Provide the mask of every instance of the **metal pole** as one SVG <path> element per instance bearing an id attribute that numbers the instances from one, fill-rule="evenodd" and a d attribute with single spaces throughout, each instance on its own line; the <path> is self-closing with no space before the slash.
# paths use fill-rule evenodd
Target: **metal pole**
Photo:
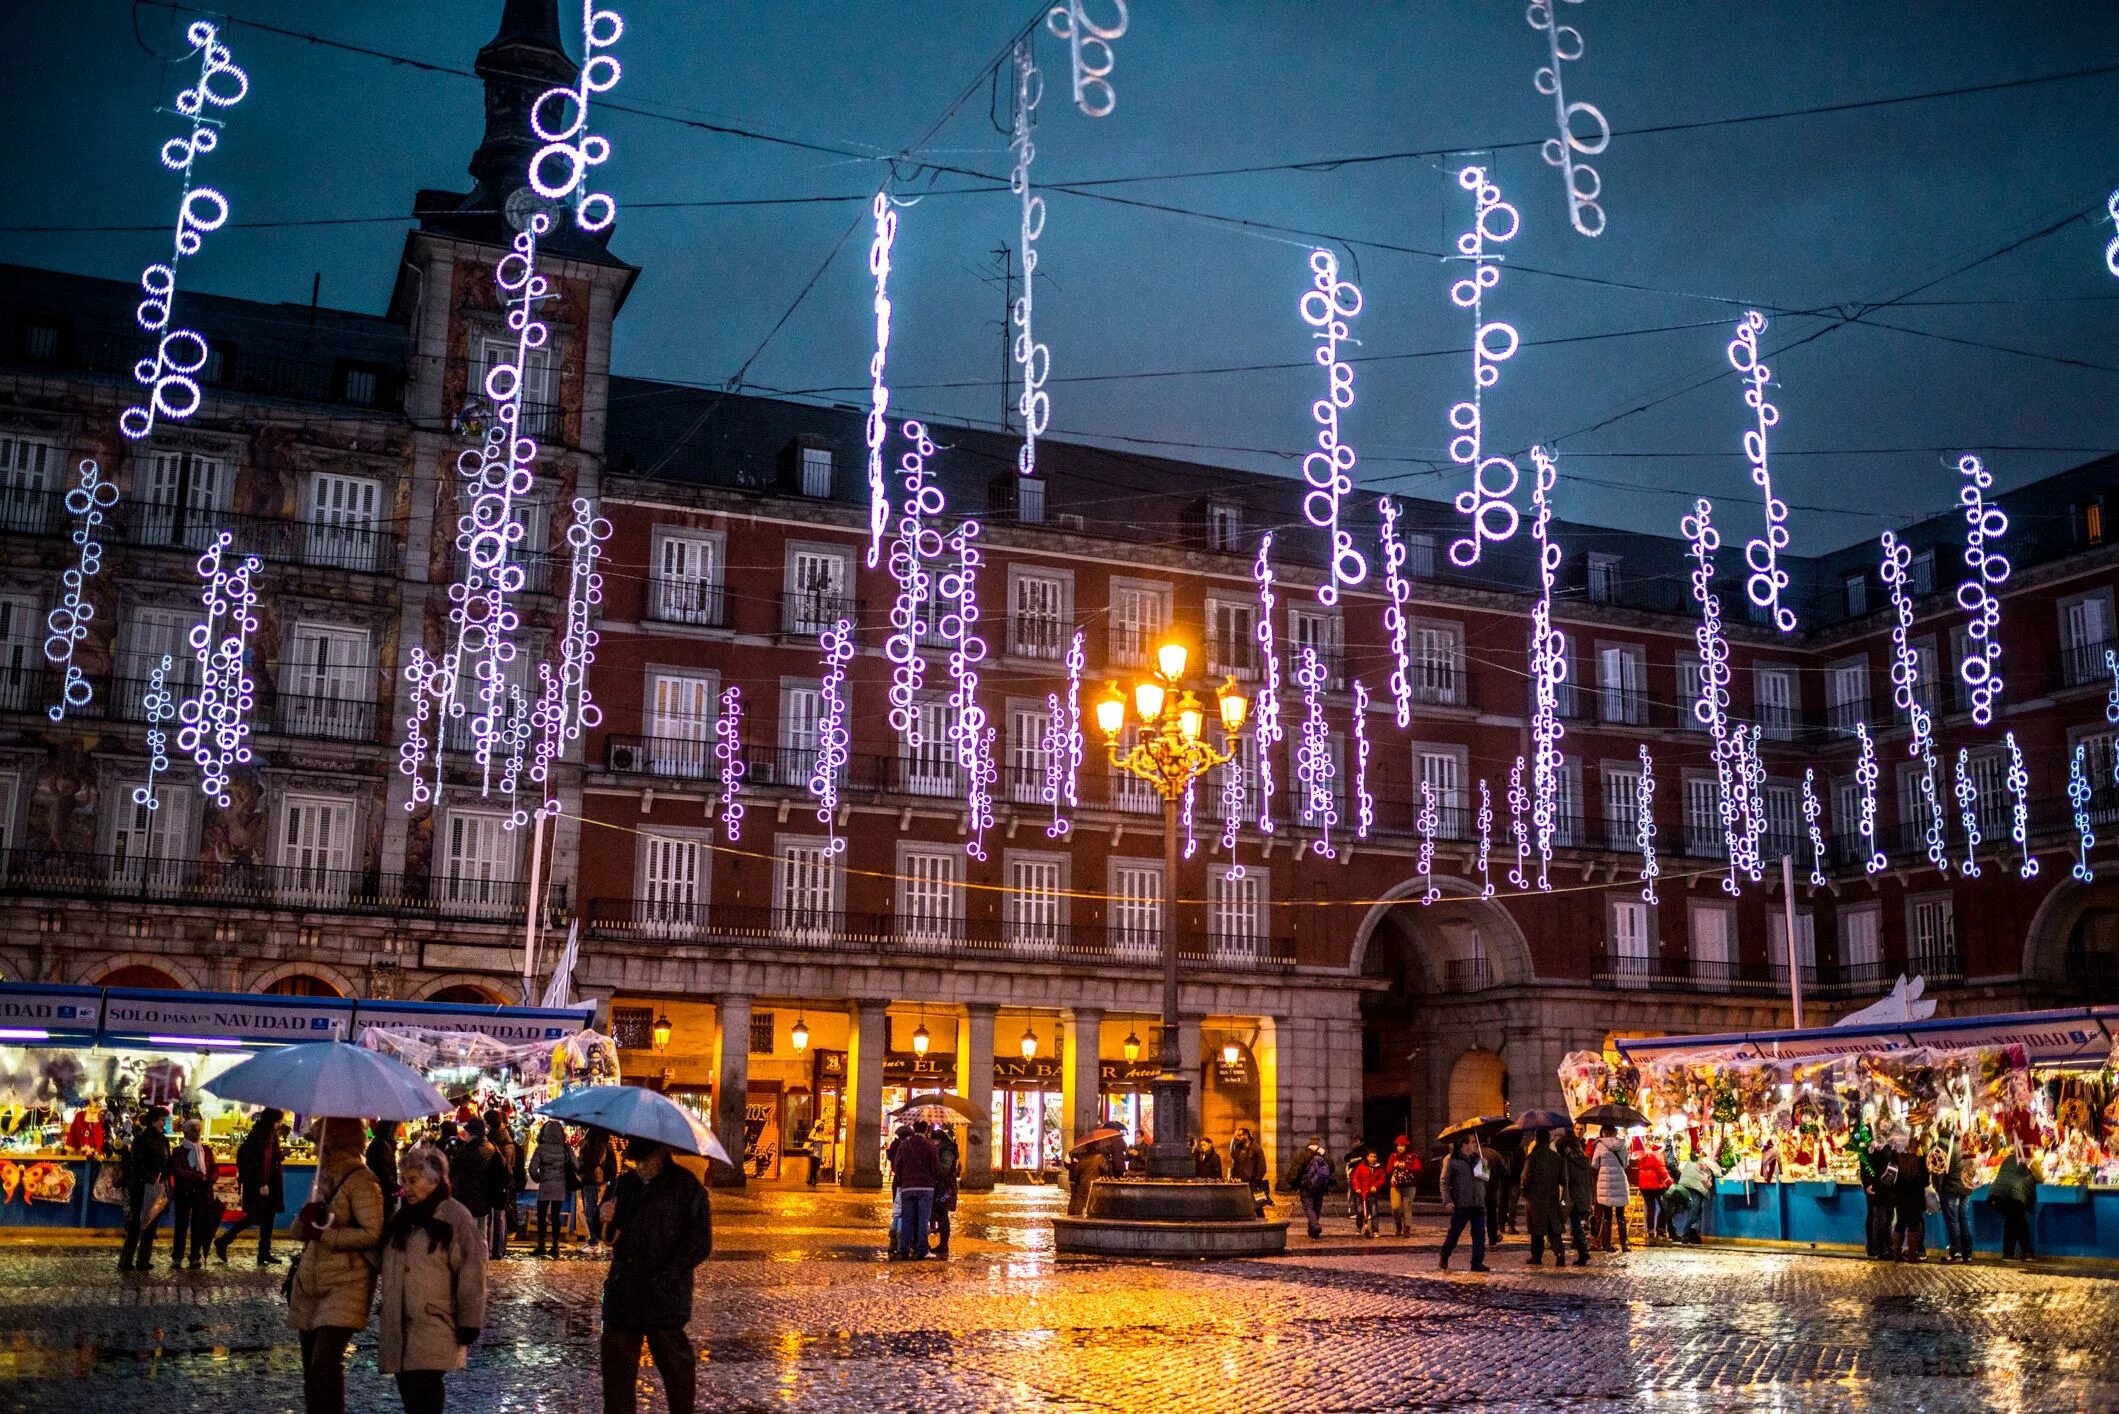
<path id="1" fill-rule="evenodd" d="M 525 947 L 522 980 L 523 1006 L 535 1004 L 532 994 L 534 973 L 541 929 L 541 884 L 544 813 L 540 811 L 534 815 L 525 924 Z"/>
<path id="2" fill-rule="evenodd" d="M 1162 915 L 1164 980 L 1163 1025 L 1159 1074 L 1151 1085 L 1154 1102 L 1154 1127 L 1149 1166 L 1150 1176 L 1165 1179 L 1185 1179 L 1193 1176 L 1188 1117 L 1189 1079 L 1183 1074 L 1179 1038 L 1176 879 L 1178 827 L 1178 801 L 1173 795 L 1164 798 L 1164 891 Z"/>
<path id="3" fill-rule="evenodd" d="M 1781 866 L 1784 900 L 1784 922 L 1794 1029 L 1800 1030 L 1804 1027 L 1800 969 L 1798 955 L 1792 857 L 1784 853 L 1781 859 Z"/>

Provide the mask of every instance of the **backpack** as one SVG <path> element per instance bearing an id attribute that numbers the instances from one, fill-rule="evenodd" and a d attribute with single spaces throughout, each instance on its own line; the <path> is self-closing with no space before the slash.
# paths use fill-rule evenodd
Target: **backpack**
<path id="1" fill-rule="evenodd" d="M 1306 1161 L 1299 1172 L 1298 1187 L 1305 1189 L 1323 1190 L 1328 1188 L 1331 1180 L 1331 1163 L 1324 1155 L 1316 1154 Z"/>

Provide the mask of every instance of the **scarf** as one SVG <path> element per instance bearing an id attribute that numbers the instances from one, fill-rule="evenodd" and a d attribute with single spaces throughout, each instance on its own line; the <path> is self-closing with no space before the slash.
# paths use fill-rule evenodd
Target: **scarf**
<path id="1" fill-rule="evenodd" d="M 453 1229 L 450 1223 L 437 1216 L 438 1206 L 452 1196 L 448 1182 L 443 1181 L 420 1203 L 405 1202 L 392 1216 L 385 1228 L 385 1242 L 400 1250 L 406 1249 L 409 1237 L 415 1229 L 424 1231 L 429 1239 L 429 1253 L 437 1251 L 453 1239 Z"/>

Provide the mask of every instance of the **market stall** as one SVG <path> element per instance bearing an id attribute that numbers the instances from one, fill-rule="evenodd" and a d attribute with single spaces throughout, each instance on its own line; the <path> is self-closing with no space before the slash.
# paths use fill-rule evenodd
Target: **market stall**
<path id="1" fill-rule="evenodd" d="M 2040 1254 L 2119 1258 L 2119 1007 L 2099 1008 L 1805 1030 L 1618 1041 L 1618 1058 L 1578 1051 L 1565 1060 L 1559 1076 L 1572 1113 L 1606 1101 L 1633 1105 L 1649 1118 L 1646 1137 L 1681 1159 L 1704 1155 L 1721 1171 L 1707 1230 L 1724 1238 L 1862 1247 L 1866 1206 L 1860 1178 L 1860 1157 L 1879 1134 L 1895 1135 L 1912 1154 L 1959 1157 L 1972 1186 L 1975 1245 L 1990 1252 L 2000 1244 L 2001 1219 L 1987 1202 L 1988 1185 L 2009 1152 L 2021 1152 L 2040 1181 L 2031 1222 Z M 1929 1215 L 1929 1246 L 1943 1249 L 1941 1219 Z"/>

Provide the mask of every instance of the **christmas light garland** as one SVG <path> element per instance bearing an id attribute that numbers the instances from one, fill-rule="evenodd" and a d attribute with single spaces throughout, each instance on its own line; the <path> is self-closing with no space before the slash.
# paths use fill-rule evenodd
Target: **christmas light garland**
<path id="1" fill-rule="evenodd" d="M 916 750 L 921 744 L 917 698 L 924 681 L 926 665 L 920 648 L 931 627 L 929 616 L 934 596 L 933 576 L 928 567 L 941 557 L 942 535 L 926 523 L 943 512 L 946 501 L 940 488 L 929 482 L 925 463 L 936 447 L 923 422 L 908 419 L 901 429 L 909 445 L 899 460 L 904 494 L 898 506 L 898 527 L 887 564 L 895 586 L 884 652 L 892 667 L 888 714 L 891 726 Z"/>
<path id="2" fill-rule="evenodd" d="M 165 652 L 151 672 L 142 700 L 142 716 L 147 725 L 146 744 L 149 760 L 144 784 L 133 788 L 132 801 L 152 811 L 159 808 L 159 800 L 154 787 L 157 776 L 169 770 L 167 724 L 178 717 L 178 708 L 174 695 L 167 686 L 167 678 L 174 666 L 173 655 Z"/>
<path id="3" fill-rule="evenodd" d="M 2007 531 L 2008 519 L 1999 507 L 1987 505 L 1984 493 L 1991 488 L 1992 478 L 1974 455 L 1960 457 L 1960 502 L 1964 507 L 1967 530 L 1963 556 L 1970 577 L 1957 588 L 1956 603 L 1970 615 L 1965 631 L 1974 648 L 1962 657 L 1958 669 L 1969 694 L 1971 715 L 1978 725 L 1988 725 L 2004 684 L 2000 668 L 2001 648 L 1999 629 L 2002 608 L 1995 592 L 2009 577 L 2010 565 L 2006 557 L 1989 548 L 1989 541 L 1999 541 Z"/>
<path id="4" fill-rule="evenodd" d="M 1258 697 L 1254 726 L 1260 794 L 1258 824 L 1262 834 L 1271 835 L 1276 828 L 1271 814 L 1274 785 L 1271 750 L 1284 739 L 1279 702 L 1281 675 L 1273 628 L 1276 597 L 1273 592 L 1274 577 L 1269 558 L 1274 536 L 1269 532 L 1261 537 L 1253 572 L 1257 584 L 1260 610 L 1254 632 L 1260 645 L 1265 687 Z"/>
<path id="5" fill-rule="evenodd" d="M 2012 731 L 2005 732 L 2005 744 L 2008 752 L 2007 783 L 2011 796 L 2011 826 L 2013 838 L 2021 854 L 2019 877 L 2026 880 L 2038 876 L 2040 862 L 2032 855 L 2029 843 L 2029 806 L 2028 802 L 2029 780 L 2022 752 Z"/>
<path id="6" fill-rule="evenodd" d="M 1743 444 L 1754 484 L 1760 488 L 1764 504 L 1765 533 L 1746 542 L 1745 554 L 1750 573 L 1746 582 L 1747 596 L 1754 605 L 1769 611 L 1779 632 L 1793 632 L 1797 622 L 1795 613 L 1780 600 L 1790 581 L 1787 572 L 1779 566 L 1778 555 L 1789 545 L 1788 505 L 1773 492 L 1768 455 L 1769 430 L 1778 423 L 1778 410 L 1766 397 L 1772 372 L 1760 359 L 1759 338 L 1768 322 L 1757 309 L 1745 313 L 1727 347 L 1728 361 L 1746 384 L 1743 400 L 1753 413 L 1754 425 L 1744 431 Z"/>
<path id="7" fill-rule="evenodd" d="M 1058 38 L 1069 41 L 1074 100 L 1080 112 L 1094 119 L 1108 116 L 1115 108 L 1115 91 L 1108 79 L 1116 63 L 1112 43 L 1125 35 L 1129 21 L 1127 0 L 1110 0 L 1117 14 L 1114 23 L 1100 26 L 1089 17 L 1087 0 L 1060 0 L 1047 15 L 1048 28 Z"/>
<path id="8" fill-rule="evenodd" d="M 1827 882 L 1825 871 L 1825 844 L 1821 828 L 1821 806 L 1815 787 L 1815 767 L 1805 767 L 1802 789 L 1802 807 L 1812 858 L 1809 873 L 1809 881 L 1812 887 L 1824 887 Z"/>
<path id="9" fill-rule="evenodd" d="M 743 821 L 747 810 L 743 791 L 748 767 L 743 756 L 741 733 L 743 712 L 740 686 L 730 685 L 720 695 L 720 711 L 715 724 L 715 750 L 722 790 L 721 812 L 725 839 L 732 844 L 740 842 Z"/>
<path id="10" fill-rule="evenodd" d="M 849 758 L 850 734 L 848 726 L 847 667 L 854 655 L 852 620 L 842 616 L 819 636 L 823 670 L 819 695 L 821 707 L 816 729 L 816 752 L 807 789 L 817 803 L 816 818 L 828 831 L 827 854 L 843 853 L 846 840 L 839 834 L 837 818 L 840 781 Z"/>
<path id="11" fill-rule="evenodd" d="M 1024 40 L 1013 47 L 1016 84 L 1010 148 L 1014 158 L 1009 184 L 1019 203 L 1019 241 L 1023 270 L 1023 289 L 1012 308 L 1011 319 L 1015 330 L 1011 343 L 1011 356 L 1020 369 L 1022 390 L 1016 405 L 1024 424 L 1024 439 L 1018 454 L 1018 475 L 1026 477 L 1036 476 L 1036 442 L 1049 424 L 1051 399 L 1045 388 L 1050 369 L 1049 347 L 1035 339 L 1033 321 L 1035 275 L 1039 261 L 1036 245 L 1046 218 L 1045 199 L 1031 192 L 1030 173 L 1035 154 L 1033 135 L 1036 109 L 1042 96 L 1042 76 L 1035 64 L 1030 44 Z"/>
<path id="12" fill-rule="evenodd" d="M 604 546 L 612 534 L 612 522 L 596 514 L 594 503 L 580 496 L 569 503 L 573 517 L 565 536 L 569 549 L 569 581 L 558 664 L 539 662 L 540 699 L 528 718 L 533 734 L 526 776 L 543 798 L 535 813 L 543 819 L 558 815 L 563 807 L 555 788 L 554 767 L 585 730 L 601 725 L 602 713 L 590 694 L 589 677 L 600 635 L 593 625 L 600 617 L 604 582 L 598 566 Z"/>
<path id="13" fill-rule="evenodd" d="M 1183 858 L 1188 862 L 1196 854 L 1198 846 L 1196 831 L 1196 789 L 1197 777 L 1187 782 L 1181 805 L 1181 823 L 1183 834 Z"/>
<path id="14" fill-rule="evenodd" d="M 261 568 L 258 557 L 231 555 L 232 533 L 223 530 L 197 561 L 206 617 L 190 631 L 189 640 L 200 669 L 194 694 L 179 707 L 178 747 L 192 756 L 200 769 L 202 793 L 224 808 L 230 804 L 229 787 L 232 770 L 252 758 L 248 743 L 254 688 L 247 664 L 250 636 L 257 631 L 257 595 L 253 579 Z"/>
<path id="15" fill-rule="evenodd" d="M 1495 891 L 1490 872 L 1493 817 L 1492 801 L 1488 781 L 1482 777 L 1478 782 L 1479 805 L 1477 818 L 1478 838 L 1476 862 L 1482 881 L 1481 898 L 1491 898 Z"/>
<path id="16" fill-rule="evenodd" d="M 985 861 L 984 835 L 995 823 L 993 788 L 998 775 L 994 747 L 996 733 L 977 697 L 980 680 L 978 665 L 988 657 L 987 645 L 978 632 L 977 579 L 983 556 L 975 543 L 980 533 L 979 523 L 966 519 L 950 532 L 945 547 L 955 563 L 939 577 L 939 595 L 943 608 L 939 629 L 950 645 L 949 664 L 952 682 L 950 732 L 958 766 L 964 772 L 969 833 L 966 850 L 973 859 Z"/>
<path id="17" fill-rule="evenodd" d="M 1418 867 L 1423 882 L 1422 905 L 1431 905 L 1440 898 L 1440 892 L 1434 881 L 1433 874 L 1437 820 L 1436 796 L 1432 782 L 1423 778 L 1419 786 L 1421 802 L 1417 818 L 1417 826 L 1419 834 Z"/>
<path id="18" fill-rule="evenodd" d="M 2078 856 L 2072 867 L 2073 878 L 2078 882 L 2087 883 L 2094 881 L 2094 872 L 2089 863 L 2089 856 L 2096 842 L 2088 810 L 2092 790 L 2087 778 L 2085 745 L 2077 741 L 2071 757 L 2068 790 L 2075 830 L 2078 837 Z"/>
<path id="19" fill-rule="evenodd" d="M 440 786 L 441 735 L 443 728 L 442 714 L 451 697 L 448 663 L 429 654 L 423 646 L 416 644 L 410 649 L 403 675 L 408 687 L 409 706 L 399 757 L 399 770 L 409 778 L 410 793 L 403 806 L 409 812 L 437 799 Z"/>
<path id="20" fill-rule="evenodd" d="M 1244 866 L 1237 860 L 1237 842 L 1242 818 L 1246 808 L 1246 786 L 1240 762 L 1232 751 L 1232 759 L 1221 766 L 1221 800 L 1223 820 L 1221 847 L 1229 856 L 1230 864 L 1225 877 L 1232 879 L 1244 878 Z"/>
<path id="21" fill-rule="evenodd" d="M 618 59 L 608 52 L 623 34 L 623 21 L 615 11 L 597 8 L 593 0 L 583 0 L 583 61 L 573 85 L 548 88 L 531 107 L 529 118 L 532 131 L 543 144 L 529 162 L 528 176 L 531 186 L 544 198 L 573 204 L 575 225 L 592 234 L 609 229 L 615 218 L 616 204 L 608 194 L 585 191 L 589 170 L 606 162 L 612 152 L 609 139 L 588 131 L 591 96 L 614 88 L 622 75 Z M 548 164 L 559 162 L 558 175 L 553 175 Z"/>
<path id="22" fill-rule="evenodd" d="M 1297 750 L 1296 776 L 1304 792 L 1304 824 L 1319 828 L 1320 836 L 1311 847 L 1316 854 L 1327 859 L 1337 857 L 1330 830 L 1338 821 L 1334 788 L 1335 774 L 1330 749 L 1329 734 L 1322 701 L 1325 672 L 1314 648 L 1303 644 L 1293 674 L 1306 709 Z"/>
<path id="23" fill-rule="evenodd" d="M 874 328 L 874 350 L 871 357 L 871 402 L 864 425 L 869 496 L 869 542 L 865 562 L 871 570 L 878 565 L 883 534 L 889 518 L 889 490 L 885 475 L 883 448 L 888 428 L 889 389 L 885 381 L 892 312 L 888 289 L 892 250 L 898 219 L 886 191 L 878 191 L 872 202 L 873 235 L 867 263 L 874 282 L 872 305 Z"/>
<path id="24" fill-rule="evenodd" d="M 1643 901 L 1652 905 L 1658 902 L 1655 883 L 1660 874 L 1655 845 L 1656 829 L 1653 814 L 1655 787 L 1652 758 L 1646 744 L 1636 744 L 1641 768 L 1636 784 L 1635 801 L 1637 813 L 1637 844 L 1642 857 L 1641 876 Z"/>
<path id="25" fill-rule="evenodd" d="M 1305 520 L 1328 535 L 1327 572 L 1315 593 L 1319 602 L 1328 607 L 1338 604 L 1341 586 L 1353 587 L 1365 582 L 1368 566 L 1339 520 L 1344 498 L 1352 493 L 1356 453 L 1341 437 L 1340 413 L 1354 403 L 1354 367 L 1340 356 L 1339 345 L 1349 339 L 1349 322 L 1362 310 L 1361 290 L 1350 281 L 1340 280 L 1336 257 L 1330 250 L 1314 249 L 1308 257 L 1314 285 L 1298 299 L 1299 316 L 1313 331 L 1315 361 L 1326 370 L 1326 394 L 1312 403 L 1312 417 L 1318 425 L 1315 449 L 1304 456 L 1302 470 L 1307 487 L 1302 504 Z"/>
<path id="26" fill-rule="evenodd" d="M 2114 235 L 2107 243 L 2105 249 L 2105 257 L 2108 269 L 2113 276 L 2119 277 L 2119 235 Z M 2115 227 L 2119 227 L 2119 190 L 2114 190 L 2108 198 L 2107 206 L 2108 218 L 2114 223 Z"/>
<path id="27" fill-rule="evenodd" d="M 1513 239 L 1521 225 L 1517 208 L 1502 200 L 1498 186 L 1488 180 L 1485 168 L 1470 165 L 1459 172 L 1459 185 L 1474 195 L 1474 216 L 1470 227 L 1456 241 L 1459 256 L 1473 262 L 1472 274 L 1453 283 L 1449 296 L 1459 308 L 1470 310 L 1473 322 L 1472 355 L 1474 374 L 1472 397 L 1454 404 L 1449 412 L 1451 461 L 1472 470 L 1472 486 L 1456 494 L 1453 505 L 1472 522 L 1467 534 L 1452 542 L 1449 553 L 1453 563 L 1464 569 L 1478 564 L 1484 543 L 1501 544 L 1516 535 L 1521 519 L 1511 500 L 1520 480 L 1520 470 L 1511 456 L 1485 454 L 1483 440 L 1482 391 L 1497 384 L 1499 364 L 1512 357 L 1520 343 L 1516 329 L 1506 322 L 1483 320 L 1483 296 L 1500 282 L 1499 255 L 1487 249 Z"/>
<path id="28" fill-rule="evenodd" d="M 1964 877 L 1979 877 L 1980 871 L 1976 856 L 1981 834 L 1976 808 L 1977 790 L 1971 775 L 1968 748 L 1959 747 L 1955 764 L 1954 792 L 1966 845 L 1965 859 L 1959 867 Z"/>
<path id="29" fill-rule="evenodd" d="M 42 651 L 47 661 L 62 671 L 59 698 L 46 709 L 54 723 L 63 721 L 69 709 L 85 709 L 93 699 L 93 686 L 74 659 L 75 648 L 85 637 L 95 609 L 86 594 L 88 581 L 100 572 L 103 548 L 96 535 L 108 512 L 120 498 L 116 483 L 103 478 L 98 462 L 85 458 L 78 466 L 79 483 L 65 494 L 63 506 L 77 522 L 69 538 L 77 550 L 76 563 L 62 572 L 63 597 L 47 616 L 47 634 Z"/>
<path id="30" fill-rule="evenodd" d="M 1399 509 L 1391 497 L 1382 495 L 1379 499 L 1381 557 L 1387 594 L 1384 617 L 1393 664 L 1390 680 L 1396 725 L 1402 730 L 1410 726 L 1412 702 L 1411 670 L 1409 656 L 1409 619 L 1407 611 L 1411 591 L 1403 574 L 1408 554 L 1398 532 Z"/>
<path id="31" fill-rule="evenodd" d="M 1738 894 L 1737 791 L 1728 719 L 1731 675 L 1728 644 L 1722 628 L 1719 597 L 1712 588 L 1714 557 L 1722 540 L 1712 521 L 1712 505 L 1705 497 L 1696 499 L 1693 513 L 1680 521 L 1694 566 L 1689 574 L 1692 593 L 1702 613 L 1694 632 L 1700 666 L 1698 695 L 1692 707 L 1693 715 L 1711 734 L 1711 753 L 1717 780 L 1717 805 L 1730 869 L 1721 887 L 1732 896 Z"/>
<path id="32" fill-rule="evenodd" d="M 1888 861 L 1878 842 L 1877 811 L 1877 789 L 1880 773 L 1875 751 L 1866 723 L 1858 721 L 1854 724 L 1860 746 L 1856 774 L 1861 794 L 1859 830 L 1868 850 L 1865 868 L 1872 875 L 1887 867 Z"/>
<path id="33" fill-rule="evenodd" d="M 1526 820 L 1530 797 L 1524 783 L 1525 758 L 1519 754 L 1511 766 L 1507 799 L 1510 810 L 1512 835 L 1515 848 L 1515 861 L 1509 872 L 1510 883 L 1519 891 L 1530 888 L 1527 865 L 1531 847 Z"/>
<path id="34" fill-rule="evenodd" d="M 1557 821 L 1557 799 L 1565 760 L 1559 745 L 1565 733 L 1558 710 L 1559 691 L 1567 676 L 1566 639 L 1553 620 L 1552 603 L 1556 572 L 1562 558 L 1562 548 L 1550 538 L 1551 492 L 1556 483 L 1556 465 L 1545 447 L 1531 448 L 1535 474 L 1532 494 L 1533 516 L 1531 535 L 1538 549 L 1539 597 L 1532 610 L 1530 665 L 1534 693 L 1531 726 L 1533 819 L 1540 862 L 1537 886 L 1542 890 L 1550 888 L 1549 871 Z"/>
<path id="35" fill-rule="evenodd" d="M 1731 857 L 1733 870 L 1738 869 L 1754 884 L 1763 880 L 1762 846 L 1767 826 L 1764 795 L 1765 772 L 1760 753 L 1762 729 L 1755 725 L 1748 727 L 1739 723 L 1731 733 L 1731 779 L 1736 809 L 1737 831 L 1733 841 Z"/>
<path id="36" fill-rule="evenodd" d="M 1921 790 L 1925 819 L 1926 857 L 1940 871 L 1948 868 L 1948 844 L 1937 779 L 1937 767 L 1930 714 L 1920 699 L 1917 658 L 1909 639 L 1914 620 L 1908 592 L 1912 551 L 1888 529 L 1881 533 L 1880 576 L 1887 589 L 1894 615 L 1891 631 L 1893 658 L 1892 674 L 1894 702 L 1907 717 L 1911 728 L 1907 752 L 1922 762 Z"/>
<path id="37" fill-rule="evenodd" d="M 1368 766 L 1371 747 L 1367 732 L 1366 720 L 1370 699 L 1366 686 L 1357 679 L 1353 684 L 1354 707 L 1353 714 L 1353 733 L 1355 744 L 1354 791 L 1356 810 L 1356 837 L 1366 841 L 1374 822 L 1374 801 L 1368 785 Z"/>
<path id="38" fill-rule="evenodd" d="M 2119 724 L 2119 653 L 2108 647 L 2105 651 L 2105 665 L 2113 681 L 2109 690 L 2105 710 L 2106 719 L 2110 723 Z M 2114 753 L 2115 772 L 2119 772 L 2119 753 Z"/>
<path id="39" fill-rule="evenodd" d="M 1595 106 L 1584 102 L 1570 103 L 1565 99 L 1562 66 L 1582 57 L 1586 45 L 1578 29 L 1558 22 L 1557 9 L 1562 0 L 1532 0 L 1527 15 L 1530 26 L 1547 34 L 1549 62 L 1535 72 L 1534 85 L 1538 93 L 1553 98 L 1557 135 L 1544 141 L 1541 151 L 1545 162 L 1561 171 L 1568 196 L 1571 226 L 1587 237 L 1600 236 L 1605 224 L 1604 212 L 1596 199 L 1601 193 L 1600 177 L 1596 169 L 1576 157 L 1600 155 L 1608 146 L 1611 135 L 1609 123 Z M 1577 137 L 1573 127 L 1578 114 L 1594 122 L 1596 132 L 1590 138 Z"/>

